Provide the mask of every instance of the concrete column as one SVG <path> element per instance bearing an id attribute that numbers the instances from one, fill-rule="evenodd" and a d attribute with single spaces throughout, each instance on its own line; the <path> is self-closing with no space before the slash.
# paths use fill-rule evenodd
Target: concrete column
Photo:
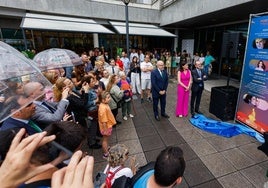
<path id="1" fill-rule="evenodd" d="M 93 37 L 94 49 L 95 47 L 99 48 L 99 41 L 98 34 L 97 33 L 93 33 Z"/>
<path id="2" fill-rule="evenodd" d="M 176 38 L 174 38 L 174 50 L 175 52 L 178 46 L 178 42 L 179 36 L 178 37 L 179 31 L 178 29 L 175 29 L 175 32 Z"/>

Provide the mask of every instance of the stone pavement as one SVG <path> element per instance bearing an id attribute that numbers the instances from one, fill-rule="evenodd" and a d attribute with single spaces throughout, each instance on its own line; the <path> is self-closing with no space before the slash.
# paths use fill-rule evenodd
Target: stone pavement
<path id="1" fill-rule="evenodd" d="M 162 118 L 160 122 L 156 121 L 153 115 L 152 104 L 147 102 L 141 104 L 139 100 L 134 100 L 134 104 L 136 112 L 135 117 L 126 121 L 123 120 L 121 125 L 116 126 L 113 130 L 112 137 L 110 141 L 111 145 L 118 143 L 122 143 L 128 146 L 131 156 L 136 156 L 140 167 L 148 162 L 155 160 L 160 151 L 170 145 L 179 146 L 183 149 L 186 162 L 186 169 L 184 174 L 183 181 L 178 187 L 186 188 L 190 187 L 197 188 L 222 188 L 262 188 L 264 184 L 268 179 L 266 176 L 266 171 L 268 168 L 268 159 L 265 154 L 256 148 L 261 144 L 254 139 L 245 135 L 241 135 L 230 138 L 226 138 L 206 132 L 192 126 L 189 121 L 190 115 L 186 118 L 177 118 L 174 113 L 177 97 L 177 85 L 175 80 L 171 79 L 168 89 L 167 106 L 166 112 L 170 115 L 169 119 Z M 209 113 L 210 93 L 211 87 L 218 86 L 222 86 L 226 85 L 226 78 L 209 79 L 205 84 L 206 86 L 202 98 L 200 110 L 209 118 L 217 119 L 214 115 Z M 88 152 L 94 156 L 95 160 L 94 173 L 102 171 L 107 163 L 102 159 L 102 149 L 97 150 L 89 150 Z M 229 84 L 238 87 L 240 82 L 231 80 Z"/>

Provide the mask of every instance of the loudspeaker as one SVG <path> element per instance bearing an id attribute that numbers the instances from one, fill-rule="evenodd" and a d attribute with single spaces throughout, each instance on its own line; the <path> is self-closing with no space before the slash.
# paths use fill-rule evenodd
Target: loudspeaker
<path id="1" fill-rule="evenodd" d="M 236 106 L 238 95 L 239 89 L 232 86 L 222 86 L 218 87 L 214 87 L 211 89 L 210 104 L 209 108 L 209 112 L 213 114 L 217 117 L 221 119 L 223 121 L 233 120 L 235 115 Z"/>

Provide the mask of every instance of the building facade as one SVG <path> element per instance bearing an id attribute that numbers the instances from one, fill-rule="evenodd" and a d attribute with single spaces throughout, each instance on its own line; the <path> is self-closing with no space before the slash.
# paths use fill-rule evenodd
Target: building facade
<path id="1" fill-rule="evenodd" d="M 134 48 L 151 49 L 155 48 L 159 49 L 163 48 L 180 51 L 184 50 L 182 44 L 183 40 L 189 39 L 194 41 L 191 54 L 195 52 L 205 52 L 209 49 L 217 59 L 214 70 L 215 73 L 226 75 L 228 72 L 228 68 L 231 64 L 233 71 L 232 77 L 239 79 L 242 68 L 244 51 L 247 37 L 248 23 L 250 14 L 258 13 L 267 11 L 268 5 L 264 0 L 226 0 L 222 1 L 208 0 L 199 1 L 195 0 L 135 0 L 128 3 L 128 18 L 131 25 L 129 33 L 129 47 Z M 103 47 L 108 50 L 111 54 L 115 55 L 117 48 L 126 48 L 126 37 L 124 32 L 119 29 L 125 29 L 119 25 L 112 24 L 113 22 L 124 23 L 126 18 L 125 14 L 126 6 L 121 0 L 81 0 L 77 1 L 67 0 L 44 0 L 40 1 L 32 0 L 21 1 L 13 0 L 2 0 L 0 3 L 0 40 L 4 41 L 21 50 L 25 48 L 25 43 L 28 48 L 34 48 L 40 51 L 47 48 L 55 47 L 72 49 L 78 53 L 97 47 Z M 232 57 L 226 57 L 226 50 L 229 50 L 227 45 L 230 39 L 234 40 L 235 45 L 231 50 Z M 28 14 L 36 16 L 42 15 L 46 17 L 47 21 L 38 20 L 36 22 L 31 22 L 31 17 L 27 17 Z M 94 22 L 92 27 L 83 29 L 83 24 L 87 24 L 87 20 Z M 155 26 L 160 31 L 155 33 L 149 28 Z M 165 35 L 162 30 L 166 31 L 174 35 Z M 140 28 L 143 29 L 141 33 L 136 33 Z M 53 26 L 53 20 L 56 16 L 56 21 Z M 71 21 L 74 25 L 69 26 Z M 102 28 L 99 30 L 95 28 Z"/>

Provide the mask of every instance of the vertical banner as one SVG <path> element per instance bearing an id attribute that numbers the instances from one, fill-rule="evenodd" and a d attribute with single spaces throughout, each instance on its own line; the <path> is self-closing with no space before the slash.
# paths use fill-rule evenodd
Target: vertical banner
<path id="1" fill-rule="evenodd" d="M 247 45 L 245 55 L 243 68 L 241 80 L 241 85 L 238 100 L 236 112 L 236 120 L 251 127 L 256 130 L 262 133 L 268 131 L 268 13 L 264 13 L 266 14 L 251 15 L 249 25 Z"/>
<path id="2" fill-rule="evenodd" d="M 123 49 L 124 48 L 116 48 L 117 50 L 117 56 L 120 56 L 121 57 Z"/>

